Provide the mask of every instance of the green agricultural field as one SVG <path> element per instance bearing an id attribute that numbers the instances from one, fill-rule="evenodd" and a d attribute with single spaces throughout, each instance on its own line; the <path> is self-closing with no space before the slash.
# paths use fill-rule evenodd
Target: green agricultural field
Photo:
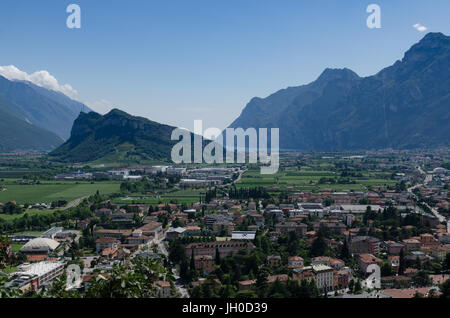
<path id="1" fill-rule="evenodd" d="M 47 214 L 52 214 L 57 211 L 55 210 L 28 210 L 25 212 L 20 214 L 11 214 L 13 215 L 5 214 L 0 214 L 0 218 L 5 220 L 7 221 L 11 221 L 17 218 L 20 218 L 25 215 L 26 212 L 31 218 L 34 214 L 46 215 Z"/>
<path id="2" fill-rule="evenodd" d="M 351 177 L 352 183 L 346 184 L 330 184 L 326 183 L 320 184 L 319 182 L 321 178 L 329 178 L 338 179 L 340 176 L 333 171 L 327 170 L 321 170 L 319 165 L 314 167 L 302 167 L 302 170 L 296 171 L 280 171 L 273 175 L 261 175 L 259 170 L 249 170 L 245 172 L 240 182 L 236 184 L 237 188 L 244 188 L 264 186 L 271 187 L 277 187 L 281 190 L 296 191 L 317 191 L 321 189 L 330 189 L 334 191 L 367 191 L 367 186 L 391 186 L 395 184 L 395 180 L 390 180 L 390 173 L 370 173 L 366 171 L 362 172 L 360 177 Z"/>
<path id="3" fill-rule="evenodd" d="M 15 201 L 20 204 L 31 203 L 49 203 L 58 200 L 62 200 L 71 201 L 81 197 L 95 194 L 97 190 L 102 194 L 118 192 L 120 189 L 120 182 L 114 181 L 108 181 L 96 182 L 92 184 L 89 182 L 83 182 L 67 181 L 41 182 L 41 184 L 31 185 L 21 185 L 17 183 L 15 179 L 3 179 L 6 181 L 0 182 L 0 202 Z"/>
<path id="4" fill-rule="evenodd" d="M 166 203 L 175 202 L 181 204 L 183 203 L 188 204 L 199 202 L 200 196 L 204 196 L 205 190 L 198 189 L 200 190 L 179 190 L 158 196 L 149 196 L 144 198 L 141 196 L 134 197 L 132 196 L 122 199 L 118 199 L 114 200 L 114 203 L 119 204 L 137 203 L 144 204 L 151 204 L 153 205 L 161 203 Z"/>

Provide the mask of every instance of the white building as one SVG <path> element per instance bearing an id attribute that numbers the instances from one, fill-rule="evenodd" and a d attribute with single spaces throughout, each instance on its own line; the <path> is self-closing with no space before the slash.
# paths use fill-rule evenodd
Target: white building
<path id="1" fill-rule="evenodd" d="M 164 173 L 167 171 L 168 166 L 150 166 L 152 167 L 145 168 L 145 173 L 153 174 Z"/>
<path id="2" fill-rule="evenodd" d="M 46 238 L 37 238 L 31 240 L 21 247 L 20 252 L 28 254 L 48 254 L 53 251 L 59 246 L 58 242 L 52 239 Z"/>
<path id="3" fill-rule="evenodd" d="M 43 286 L 50 283 L 64 272 L 64 263 L 59 261 L 53 262 L 47 262 L 42 262 L 30 264 L 26 263 L 21 265 L 16 272 L 12 273 L 11 276 L 15 277 L 12 283 L 20 286 L 20 288 L 26 285 L 30 284 L 29 288 L 36 291 L 40 289 Z"/>
<path id="4" fill-rule="evenodd" d="M 334 270 L 332 267 L 324 265 L 312 265 L 314 266 L 309 266 L 304 268 L 304 270 L 312 270 L 315 276 L 316 284 L 318 289 L 322 291 L 332 291 L 334 288 Z"/>
<path id="5" fill-rule="evenodd" d="M 181 168 L 169 167 L 166 169 L 166 173 L 169 175 L 186 175 L 187 169 L 185 168 Z"/>
<path id="6" fill-rule="evenodd" d="M 254 240 L 256 235 L 256 231 L 233 231 L 232 234 L 232 240 Z"/>

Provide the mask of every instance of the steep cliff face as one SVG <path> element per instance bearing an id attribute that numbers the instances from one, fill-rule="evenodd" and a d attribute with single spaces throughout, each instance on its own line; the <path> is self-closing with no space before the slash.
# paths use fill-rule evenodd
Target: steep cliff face
<path id="1" fill-rule="evenodd" d="M 75 162 L 88 162 L 100 159 L 106 156 L 116 156 L 120 157 L 137 156 L 142 159 L 169 160 L 172 146 L 176 143 L 170 139 L 174 127 L 160 124 L 144 118 L 132 116 L 120 110 L 115 109 L 103 116 L 93 112 L 86 114 L 81 114 L 75 121 L 72 130 L 70 139 L 49 155 L 57 160 Z"/>

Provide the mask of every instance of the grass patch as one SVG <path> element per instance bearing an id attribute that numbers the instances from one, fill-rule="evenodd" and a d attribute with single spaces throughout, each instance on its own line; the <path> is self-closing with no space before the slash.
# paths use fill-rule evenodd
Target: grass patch
<path id="1" fill-rule="evenodd" d="M 120 182 L 114 181 L 108 181 L 96 182 L 92 184 L 89 182 L 63 181 L 45 181 L 40 184 L 30 185 L 21 185 L 17 183 L 15 179 L 6 180 L 0 184 L 7 191 L 0 191 L 0 202 L 4 202 L 15 201 L 19 204 L 32 203 L 49 203 L 53 201 L 62 200 L 71 201 L 81 197 L 95 194 L 97 190 L 102 194 L 118 192 L 120 189 Z"/>

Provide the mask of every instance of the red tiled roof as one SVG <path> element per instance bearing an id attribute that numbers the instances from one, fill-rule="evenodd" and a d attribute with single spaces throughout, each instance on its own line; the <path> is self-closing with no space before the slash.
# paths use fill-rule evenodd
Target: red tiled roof
<path id="1" fill-rule="evenodd" d="M 384 293 L 389 295 L 393 298 L 413 298 L 416 294 L 416 292 L 423 295 L 425 297 L 427 297 L 430 290 L 430 288 L 428 287 L 422 287 L 424 288 L 419 288 L 399 289 L 389 289 L 383 290 Z"/>

